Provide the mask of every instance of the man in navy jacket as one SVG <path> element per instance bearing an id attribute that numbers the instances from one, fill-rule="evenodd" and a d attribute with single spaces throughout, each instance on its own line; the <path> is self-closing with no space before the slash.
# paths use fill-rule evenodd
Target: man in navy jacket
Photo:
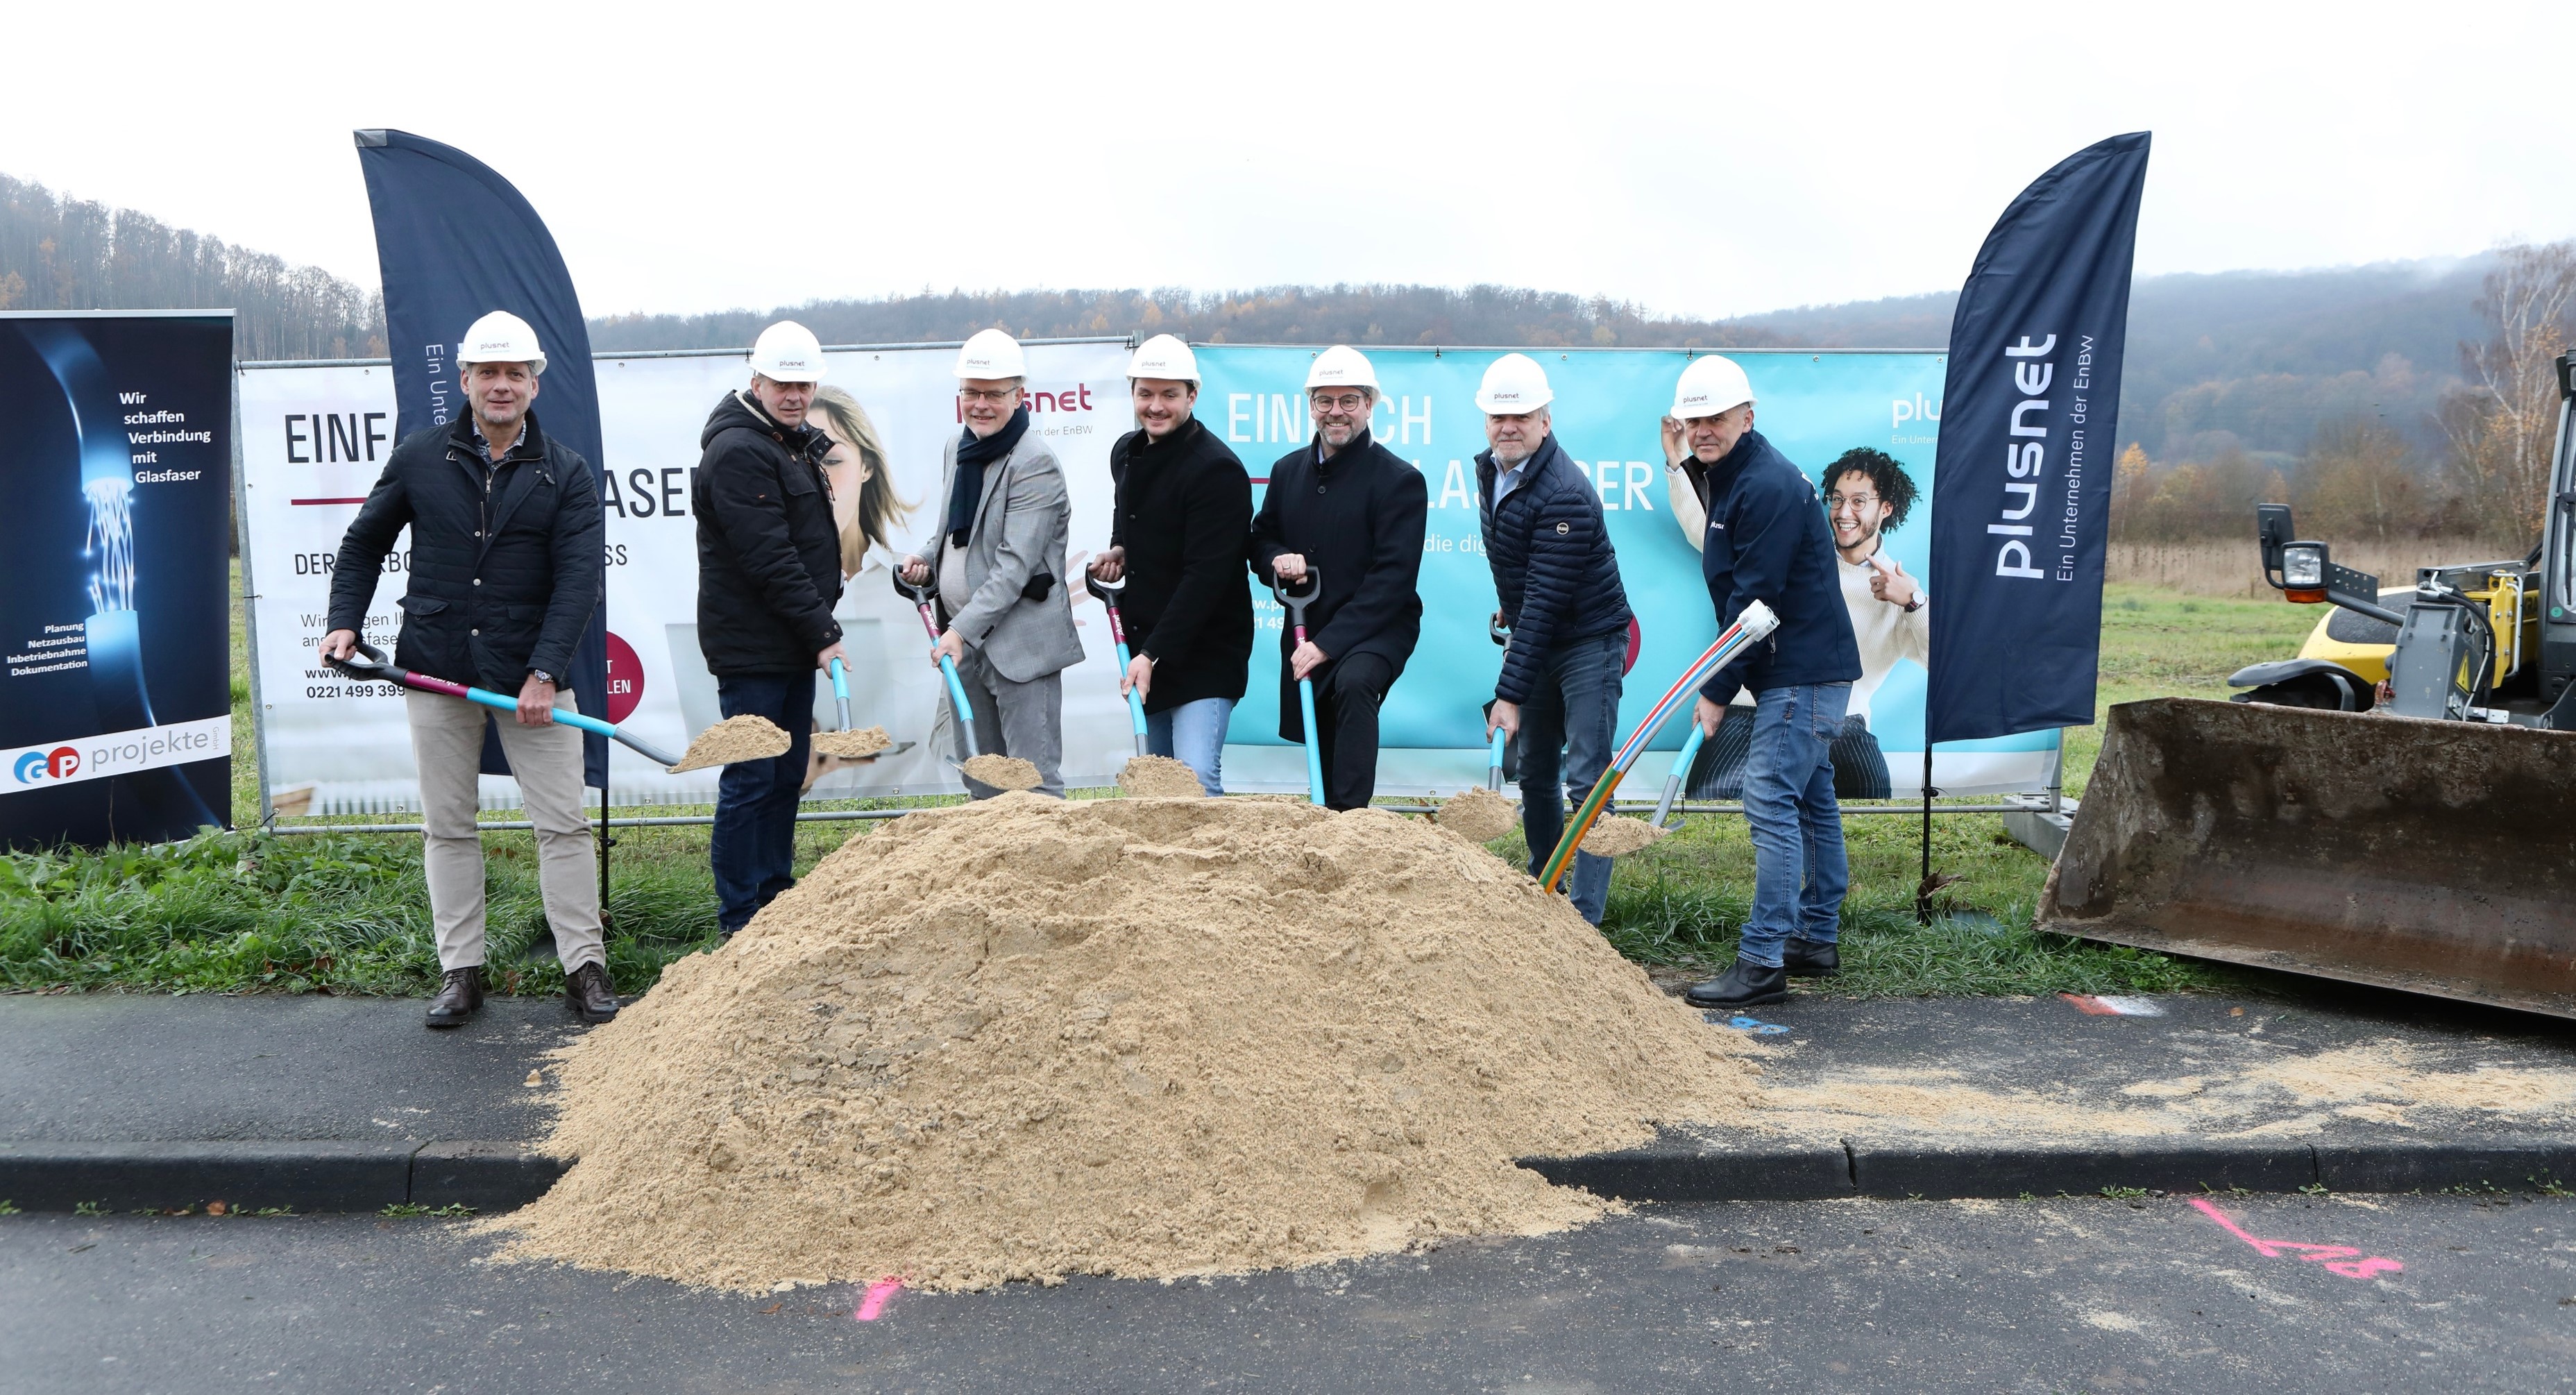
<path id="1" fill-rule="evenodd" d="M 1511 636 L 1488 715 L 1488 730 L 1516 734 L 1521 743 L 1522 822 L 1533 876 L 1547 862 L 1563 832 L 1569 793 L 1578 800 L 1597 782 L 1612 756 L 1631 617 L 1597 492 L 1551 435 L 1550 387 L 1539 363 L 1515 352 L 1489 367 L 1477 394 L 1491 448 L 1476 458 L 1482 534 L 1503 618 Z M 1594 925 L 1601 920 L 1611 876 L 1611 859 L 1579 852 L 1568 887 L 1575 907 Z"/>
<path id="2" fill-rule="evenodd" d="M 1681 376 L 1666 436 L 1681 435 L 1707 477 L 1709 505 L 1702 567 L 1720 627 L 1732 623 L 1751 602 L 1761 601 L 1779 617 L 1780 625 L 1763 643 L 1713 675 L 1701 690 L 1696 716 L 1704 733 L 1715 734 L 1730 702 L 1740 688 L 1754 692 L 1753 729 L 1742 798 L 1756 852 L 1756 886 L 1735 964 L 1721 977 L 1688 990 L 1687 1001 L 1701 1007 L 1735 1007 L 1783 1001 L 1789 974 L 1828 975 L 1838 971 L 1838 923 L 1848 872 L 1829 750 L 1843 722 L 1854 681 L 1863 673 L 1848 612 L 1841 595 L 1834 539 L 1813 483 L 1753 428 L 1753 393 L 1741 368 L 1721 356 L 1696 359 Z"/>

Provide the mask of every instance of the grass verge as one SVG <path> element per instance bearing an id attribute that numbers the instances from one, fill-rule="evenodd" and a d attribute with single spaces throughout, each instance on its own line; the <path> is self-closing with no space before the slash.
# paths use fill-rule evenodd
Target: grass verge
<path id="1" fill-rule="evenodd" d="M 178 844 L 0 856 L 0 988 L 424 994 L 439 977 L 416 835 L 308 834 L 209 832 Z M 2231 984 L 2231 970 L 2135 950 L 2089 945 L 2034 933 L 2030 921 L 2047 865 L 2007 837 L 1997 816 L 1955 815 L 1935 819 L 1933 866 L 1956 877 L 1932 926 L 1914 923 L 1918 823 L 1912 818 L 1874 814 L 1846 820 L 1853 886 L 1844 911 L 1844 973 L 1815 991 L 1862 995 L 2177 991 Z M 2159 695 L 2225 696 L 2224 676 L 2242 665 L 2291 653 L 2318 615 L 2308 608 L 2114 585 L 2106 591 L 2101 668 L 2101 705 Z M 1745 823 L 1735 816 L 1694 816 L 1682 832 L 1619 866 L 1602 929 L 1622 953 L 1644 964 L 1714 970 L 1729 962 L 1751 895 L 1753 857 Z M 610 972 L 621 994 L 645 992 L 668 962 L 717 943 L 705 828 L 619 829 L 612 866 Z M 500 993 L 558 993 L 563 975 L 549 953 L 531 834 L 487 834 L 489 967 Z M 257 780 L 241 626 L 235 623 L 235 819 L 255 821 Z M 800 824 L 799 872 L 872 823 Z M 2099 747 L 2099 726 L 2068 731 L 2066 786 L 2079 795 Z M 1517 837 L 1495 846 L 1517 856 Z"/>

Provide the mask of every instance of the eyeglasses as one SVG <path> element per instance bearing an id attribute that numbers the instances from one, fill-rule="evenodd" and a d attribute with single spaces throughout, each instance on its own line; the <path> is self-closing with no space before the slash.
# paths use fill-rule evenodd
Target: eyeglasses
<path id="1" fill-rule="evenodd" d="M 1867 494 L 1855 495 L 1834 494 L 1828 497 L 1829 512 L 1838 513 L 1847 511 L 1864 512 L 1877 505 L 1880 501 L 1876 496 Z"/>
<path id="2" fill-rule="evenodd" d="M 1339 396 L 1314 396 L 1310 400 L 1315 410 L 1357 413 L 1369 405 L 1370 400 L 1366 395 L 1348 394 Z"/>
<path id="3" fill-rule="evenodd" d="M 960 387 L 959 392 L 960 397 L 971 402 L 982 402 L 1000 404 L 1008 401 L 1020 389 L 1010 388 L 995 390 L 982 390 Z"/>

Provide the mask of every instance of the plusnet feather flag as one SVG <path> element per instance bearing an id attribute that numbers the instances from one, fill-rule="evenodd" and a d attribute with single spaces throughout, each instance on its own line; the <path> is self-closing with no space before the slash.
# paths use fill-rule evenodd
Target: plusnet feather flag
<path id="1" fill-rule="evenodd" d="M 356 142 L 374 219 L 401 437 L 448 421 L 465 407 L 451 352 L 469 325 L 488 312 L 505 309 L 529 322 L 548 358 L 536 414 L 544 433 L 581 454 L 595 468 L 595 484 L 606 479 L 597 391 L 586 324 L 567 267 L 543 219 L 511 184 L 480 161 L 450 146 L 396 130 L 360 130 Z M 604 715 L 606 683 L 604 600 L 577 650 L 569 685 L 592 715 Z M 606 737 L 585 735 L 586 783 L 605 789 L 608 755 Z M 486 740 L 485 770 L 500 774 L 498 742 Z"/>

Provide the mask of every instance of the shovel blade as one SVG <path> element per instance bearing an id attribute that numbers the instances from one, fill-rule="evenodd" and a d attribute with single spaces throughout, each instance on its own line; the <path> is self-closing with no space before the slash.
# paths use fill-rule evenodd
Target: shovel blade
<path id="1" fill-rule="evenodd" d="M 2038 907 L 2039 928 L 2082 938 L 2576 1018 L 2576 733 L 2185 699 L 2160 699 L 2111 707 L 2103 749 Z"/>

